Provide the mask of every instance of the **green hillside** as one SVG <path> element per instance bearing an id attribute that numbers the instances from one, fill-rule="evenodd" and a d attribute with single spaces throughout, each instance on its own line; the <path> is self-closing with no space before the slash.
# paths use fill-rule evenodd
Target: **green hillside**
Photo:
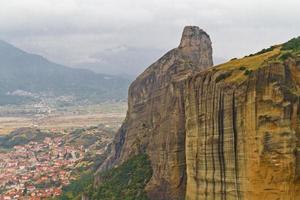
<path id="1" fill-rule="evenodd" d="M 83 193 L 87 197 L 92 200 L 121 200 L 119 199 L 128 200 L 146 200 L 148 199 L 144 189 L 147 183 L 150 179 L 152 175 L 152 170 L 150 162 L 147 155 L 142 154 L 133 157 L 118 167 L 97 175 L 96 178 L 99 181 L 98 186 L 94 187 L 93 184 L 95 182 L 94 177 L 91 172 L 87 172 L 82 174 L 82 175 L 78 180 L 73 182 L 69 185 L 63 188 L 64 192 L 62 196 L 57 199 L 61 200 L 72 200 L 76 199 L 80 200 Z"/>

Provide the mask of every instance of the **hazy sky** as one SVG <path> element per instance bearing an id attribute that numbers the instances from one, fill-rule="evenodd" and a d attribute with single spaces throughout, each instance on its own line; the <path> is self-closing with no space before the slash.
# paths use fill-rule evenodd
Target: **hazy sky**
<path id="1" fill-rule="evenodd" d="M 130 74 L 143 69 L 147 66 L 134 66 L 147 64 L 167 50 L 177 46 L 179 42 L 182 30 L 185 25 L 198 25 L 207 32 L 212 38 L 215 57 L 228 59 L 233 57 L 237 57 L 257 51 L 272 44 L 283 42 L 293 37 L 300 35 L 300 17 L 299 12 L 300 0 L 170 0 L 32 0 L 0 0 L 0 38 L 28 51 L 40 54 L 54 61 L 71 66 L 90 66 L 99 71 L 105 71 L 104 65 L 111 66 L 111 69 Z M 109 62 L 115 62 L 119 65 L 126 63 L 119 69 Z M 138 57 L 134 52 L 139 52 Z M 148 58 L 143 59 L 147 54 Z"/>

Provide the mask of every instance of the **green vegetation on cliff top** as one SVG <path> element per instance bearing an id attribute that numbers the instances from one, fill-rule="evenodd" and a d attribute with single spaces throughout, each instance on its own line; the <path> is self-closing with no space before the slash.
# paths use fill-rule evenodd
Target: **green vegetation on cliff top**
<path id="1" fill-rule="evenodd" d="M 294 58 L 300 56 L 300 37 L 296 37 L 283 44 L 271 46 L 270 48 L 264 49 L 254 54 L 249 55 L 239 59 L 233 59 L 226 63 L 218 65 L 210 69 L 211 71 L 220 72 L 220 73 L 216 78 L 217 82 L 220 82 L 222 80 L 227 83 L 234 83 L 232 82 L 238 83 L 243 82 L 246 78 L 248 76 L 254 71 L 255 71 L 261 67 L 269 64 L 275 62 L 279 63 L 283 62 L 289 58 Z"/>
<path id="2" fill-rule="evenodd" d="M 300 49 L 300 37 L 296 37 L 298 38 L 294 38 L 287 42 L 283 44 L 281 50 L 287 50 L 298 51 L 299 53 Z"/>

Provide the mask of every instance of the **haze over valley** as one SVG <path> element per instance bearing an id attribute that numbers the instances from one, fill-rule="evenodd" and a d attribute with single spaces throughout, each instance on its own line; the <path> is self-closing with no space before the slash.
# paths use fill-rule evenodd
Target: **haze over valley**
<path id="1" fill-rule="evenodd" d="M 300 200 L 300 18 L 298 13 L 300 2 L 296 0 L 248 0 L 244 1 L 234 0 L 151 0 L 1 0 L 0 11 L 0 200 Z"/>
<path id="2" fill-rule="evenodd" d="M 32 54 L 19 49 L 4 41 L 0 41 L 0 199 L 43 199 L 62 195 L 62 187 L 67 187 L 86 173 L 92 179 L 91 172 L 97 169 L 110 150 L 110 144 L 113 140 L 114 132 L 118 130 L 125 116 L 127 105 L 127 91 L 130 80 L 128 78 L 112 75 L 96 73 L 85 69 L 75 69 L 54 63 L 39 55 Z"/>

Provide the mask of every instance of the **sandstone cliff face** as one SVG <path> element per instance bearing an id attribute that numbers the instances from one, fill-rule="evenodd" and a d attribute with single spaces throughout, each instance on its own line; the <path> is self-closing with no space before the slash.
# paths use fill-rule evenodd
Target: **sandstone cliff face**
<path id="1" fill-rule="evenodd" d="M 115 151 L 111 158 L 103 165 L 101 170 L 110 166 L 120 164 L 133 155 L 145 152 L 149 155 L 151 161 L 154 175 L 147 187 L 150 196 L 154 199 L 184 199 L 186 182 L 185 145 L 185 122 L 184 99 L 184 82 L 187 77 L 198 71 L 212 66 L 212 50 L 210 38 L 205 32 L 196 27 L 186 27 L 183 32 L 182 40 L 179 47 L 172 50 L 152 65 L 134 81 L 130 87 L 128 101 L 129 101 L 127 117 L 121 128 L 117 134 L 115 142 Z"/>
<path id="2" fill-rule="evenodd" d="M 185 89 L 187 97 L 185 102 L 186 120 L 186 154 L 187 184 L 186 199 L 248 199 L 252 200 L 273 199 L 295 200 L 300 198 L 299 165 L 299 113 L 299 97 L 289 90 L 299 88 L 298 83 L 293 81 L 293 77 L 299 81 L 300 70 L 295 68 L 295 62 L 281 64 L 270 64 L 254 72 L 243 83 L 237 84 L 224 81 L 216 82 L 219 73 L 209 72 L 201 73 L 189 79 Z"/>
<path id="3" fill-rule="evenodd" d="M 253 61 L 263 58 L 264 62 L 256 63 L 257 67 L 245 72 L 238 68 L 219 66 L 207 69 L 212 66 L 212 52 L 211 43 L 208 35 L 197 27 L 185 27 L 179 47 L 172 50 L 152 65 L 133 82 L 129 90 L 129 106 L 127 116 L 115 139 L 113 153 L 101 167 L 100 171 L 120 164 L 134 155 L 145 152 L 149 155 L 153 171 L 153 175 L 146 188 L 149 198 L 155 200 L 163 199 L 167 200 L 186 199 L 190 200 L 215 199 L 258 199 L 288 199 L 295 200 L 300 198 L 300 103 L 299 99 L 300 83 L 300 59 L 289 59 L 284 62 L 269 62 L 270 58 L 274 57 L 279 50 L 259 56 L 247 58 L 247 62 L 254 66 Z"/>

